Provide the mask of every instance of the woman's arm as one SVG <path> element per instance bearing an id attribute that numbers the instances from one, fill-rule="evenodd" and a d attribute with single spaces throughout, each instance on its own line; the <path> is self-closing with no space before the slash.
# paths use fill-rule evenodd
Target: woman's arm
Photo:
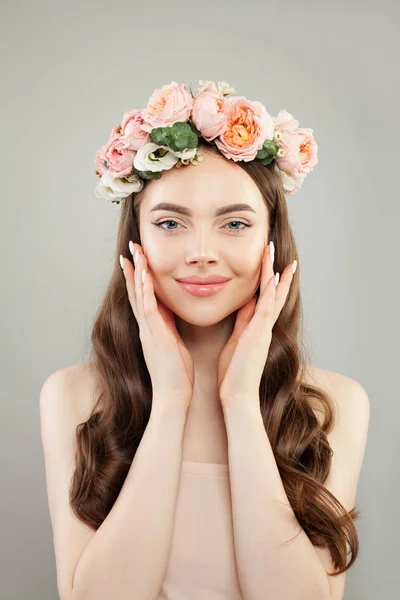
<path id="1" fill-rule="evenodd" d="M 121 491 L 112 509 L 85 548 L 76 567 L 73 584 L 73 600 L 133 600 L 146 600 L 157 597 L 167 567 L 172 536 L 181 468 L 186 413 L 172 408 L 152 413 Z"/>
<path id="2" fill-rule="evenodd" d="M 240 584 L 245 600 L 257 600 L 262 597 L 293 599 L 303 598 L 321 600 L 343 600 L 345 574 L 328 576 L 334 569 L 328 550 L 314 547 L 295 517 L 286 494 L 260 412 L 247 410 L 243 402 L 241 407 L 226 410 L 224 414 L 227 428 L 235 547 Z M 369 398 L 364 388 L 354 380 L 338 375 L 337 382 L 329 391 L 341 407 L 338 420 L 330 435 L 330 441 L 334 454 L 331 472 L 325 486 L 342 504 L 348 512 L 354 505 L 357 487 L 366 445 L 369 420 Z M 283 543 L 292 538 L 290 543 Z"/>

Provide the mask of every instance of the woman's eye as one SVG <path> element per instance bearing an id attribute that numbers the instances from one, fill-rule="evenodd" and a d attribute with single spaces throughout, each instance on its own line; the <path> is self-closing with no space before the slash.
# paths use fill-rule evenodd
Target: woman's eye
<path id="1" fill-rule="evenodd" d="M 232 223 L 241 225 L 245 226 L 241 228 L 228 228 L 230 232 L 231 231 L 236 233 L 241 231 L 252 226 L 244 222 L 237 220 L 231 220 L 224 226 L 226 227 Z M 176 228 L 171 229 L 169 228 L 162 227 L 160 226 L 166 223 L 174 223 L 178 225 L 180 224 L 175 221 L 176 220 L 169 219 L 158 223 L 154 223 L 154 225 L 163 229 L 167 231 L 175 231 L 178 229 Z"/>

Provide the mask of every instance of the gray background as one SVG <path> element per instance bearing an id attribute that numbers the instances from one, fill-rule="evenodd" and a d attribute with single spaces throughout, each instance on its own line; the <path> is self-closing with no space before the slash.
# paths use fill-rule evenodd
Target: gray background
<path id="1" fill-rule="evenodd" d="M 395 596 L 400 584 L 398 542 L 400 530 L 398 514 L 399 482 L 398 306 L 399 154 L 399 5 L 394 2 L 366 3 L 261 1 L 141 2 L 22 1 L 2 4 L 1 38 L 2 131 L 1 250 L 2 263 L 0 455 L 1 459 L 0 600 L 51 600 L 58 598 L 39 421 L 39 391 L 45 379 L 54 370 L 85 360 L 92 319 L 112 271 L 119 207 L 95 198 L 94 155 L 127 109 L 144 107 L 153 90 L 173 81 L 197 87 L 199 79 L 227 80 L 241 96 L 262 101 L 273 116 L 285 107 L 305 127 L 311 127 L 319 147 L 319 162 L 298 193 L 287 197 L 291 220 L 299 247 L 307 336 L 316 366 L 344 374 L 359 381 L 368 390 L 371 406 L 369 439 L 358 491 L 360 554 L 353 568 L 347 572 L 345 600 L 375 600 L 382 591 L 387 599 Z"/>

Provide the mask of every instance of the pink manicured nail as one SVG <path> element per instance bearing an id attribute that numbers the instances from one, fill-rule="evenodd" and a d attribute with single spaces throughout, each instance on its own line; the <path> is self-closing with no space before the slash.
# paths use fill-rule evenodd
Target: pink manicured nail
<path id="1" fill-rule="evenodd" d="M 275 255 L 274 244 L 272 240 L 270 243 L 270 254 L 271 262 L 273 265 L 274 261 L 274 253 Z"/>
<path id="2" fill-rule="evenodd" d="M 276 273 L 275 278 L 275 288 L 278 284 L 279 280 L 279 273 Z"/>
<path id="3" fill-rule="evenodd" d="M 294 274 L 297 268 L 297 260 L 294 260 L 292 267 L 292 274 Z"/>

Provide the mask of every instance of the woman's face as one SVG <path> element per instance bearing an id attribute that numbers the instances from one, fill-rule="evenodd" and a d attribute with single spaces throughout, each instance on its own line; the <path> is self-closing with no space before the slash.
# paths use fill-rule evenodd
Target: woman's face
<path id="1" fill-rule="evenodd" d="M 196 165 L 190 165 L 165 171 L 160 179 L 148 182 L 144 190 L 140 210 L 140 233 L 143 249 L 154 284 L 155 293 L 158 299 L 183 320 L 194 325 L 209 326 L 219 322 L 245 304 L 255 293 L 260 282 L 262 253 L 268 241 L 268 211 L 259 189 L 251 178 L 235 163 L 205 150 L 203 154 L 204 160 Z M 187 292 L 175 279 L 193 275 L 203 277 L 214 275 L 221 275 L 230 279 L 220 292 L 204 297 L 194 296 Z M 246 210 L 232 209 L 218 216 L 218 211 L 229 205 L 238 203 L 250 205 Z M 175 204 L 175 208 L 160 208 L 161 203 Z M 177 206 L 184 208 L 185 214 Z"/>

